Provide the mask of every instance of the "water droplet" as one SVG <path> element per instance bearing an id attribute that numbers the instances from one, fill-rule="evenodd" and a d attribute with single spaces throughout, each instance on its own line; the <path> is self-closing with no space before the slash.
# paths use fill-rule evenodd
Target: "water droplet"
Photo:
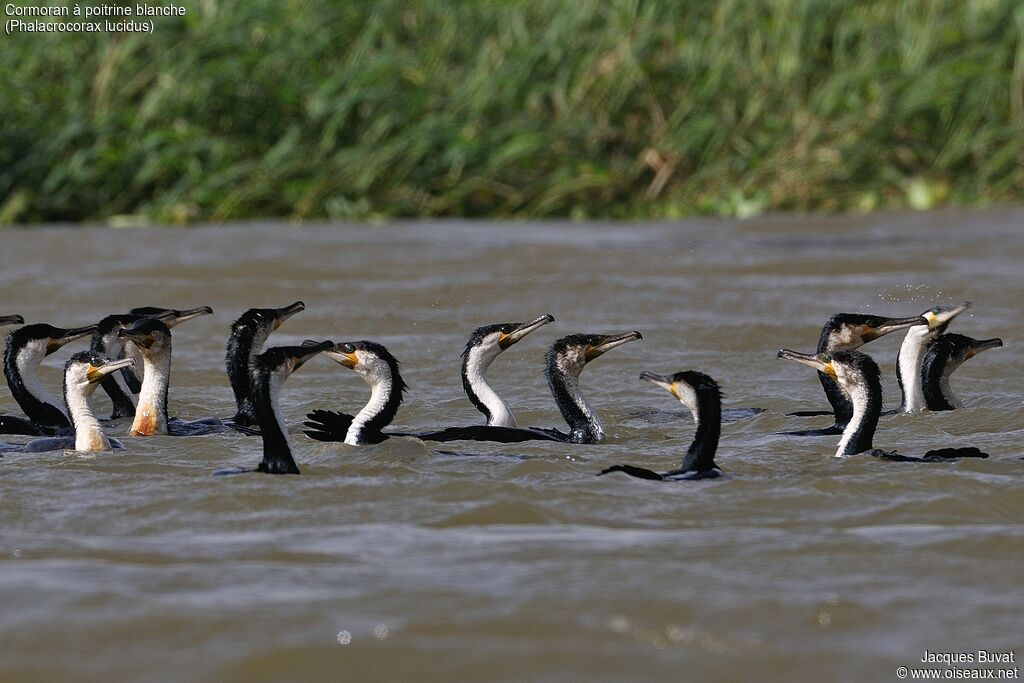
<path id="1" fill-rule="evenodd" d="M 373 633 L 373 637 L 378 640 L 382 640 L 386 639 L 389 635 L 389 628 L 383 624 L 378 624 L 374 629 Z"/>
<path id="2" fill-rule="evenodd" d="M 22 555 L 22 551 L 19 549 L 14 549 L 13 553 L 13 557 L 16 558 L 20 558 Z"/>
<path id="3" fill-rule="evenodd" d="M 820 612 L 817 618 L 819 626 L 826 627 L 830 625 L 831 619 L 829 612 Z"/>
<path id="4" fill-rule="evenodd" d="M 351 643 L 352 636 L 350 632 L 346 630 L 338 631 L 337 640 L 339 644 L 343 645 L 347 645 Z"/>

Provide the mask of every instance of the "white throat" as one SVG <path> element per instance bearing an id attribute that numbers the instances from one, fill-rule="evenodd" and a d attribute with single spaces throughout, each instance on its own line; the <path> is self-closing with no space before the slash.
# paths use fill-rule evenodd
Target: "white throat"
<path id="1" fill-rule="evenodd" d="M 392 380 L 388 378 L 375 383 L 371 383 L 371 398 L 354 418 L 346 434 L 345 443 L 354 446 L 363 444 L 360 438 L 366 423 L 383 410 L 386 404 L 392 388 Z"/>
<path id="2" fill-rule="evenodd" d="M 142 385 L 138 400 L 135 417 L 129 434 L 136 436 L 148 436 L 156 434 L 166 435 L 168 430 L 165 418 L 167 409 L 166 400 L 170 374 L 171 356 L 169 350 L 158 351 L 152 348 L 149 353 L 143 353 L 143 360 L 145 367 Z"/>
<path id="3" fill-rule="evenodd" d="M 513 414 L 498 394 L 488 383 L 486 379 L 486 372 L 501 351 L 498 347 L 489 348 L 476 346 L 469 350 L 466 365 L 466 379 L 479 400 L 485 405 L 489 413 L 488 426 L 517 427 L 517 423 Z"/>
<path id="4" fill-rule="evenodd" d="M 21 378 L 27 391 L 37 399 L 58 408 L 65 416 L 69 415 L 63 406 L 63 402 L 55 397 L 40 381 L 38 375 L 38 369 L 46 355 L 46 340 L 37 340 L 28 344 L 19 351 L 15 360 Z"/>
<path id="5" fill-rule="evenodd" d="M 899 370 L 903 393 L 903 412 L 907 413 L 922 412 L 927 406 L 921 376 L 923 358 L 926 350 L 927 343 L 932 337 L 926 324 L 910 327 L 901 345 L 898 357 Z"/>
<path id="6" fill-rule="evenodd" d="M 101 430 L 99 422 L 92 412 L 88 403 L 88 399 L 95 390 L 96 385 L 89 383 L 80 383 L 69 379 L 66 394 L 68 407 L 75 432 L 75 451 L 90 452 L 106 451 L 111 449 L 110 443 Z"/>
<path id="7" fill-rule="evenodd" d="M 841 437 L 835 457 L 839 458 L 846 457 L 845 450 L 860 427 L 866 414 L 869 402 L 868 386 L 860 381 L 853 382 L 840 382 L 841 386 L 846 393 L 853 406 L 853 413 Z"/>

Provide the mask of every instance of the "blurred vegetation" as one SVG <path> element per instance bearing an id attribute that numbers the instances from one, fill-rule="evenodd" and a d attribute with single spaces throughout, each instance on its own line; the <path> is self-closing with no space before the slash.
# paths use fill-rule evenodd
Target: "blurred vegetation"
<path id="1" fill-rule="evenodd" d="M 840 0 L 737 0 L 670 2 L 601 0 L 498 2 L 336 2 L 329 0 L 179 0 L 189 9 L 186 18 L 157 18 L 155 34 L 20 34 L 4 37 L 0 58 L 0 222 L 109 220 L 183 223 L 261 217 L 360 219 L 409 216 L 670 218 L 698 213 L 745 216 L 768 210 L 833 211 L 1021 201 L 1024 193 L 1024 5 L 1017 0 L 938 0 L 855 2 Z"/>

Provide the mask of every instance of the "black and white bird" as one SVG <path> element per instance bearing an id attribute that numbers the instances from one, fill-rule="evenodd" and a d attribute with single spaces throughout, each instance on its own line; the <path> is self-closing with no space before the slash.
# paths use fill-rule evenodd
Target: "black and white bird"
<path id="1" fill-rule="evenodd" d="M 716 478 L 723 475 L 714 460 L 721 433 L 721 394 L 718 384 L 708 375 L 694 371 L 685 371 L 665 376 L 646 371 L 640 375 L 640 379 L 648 381 L 667 390 L 686 408 L 691 412 L 696 431 L 693 439 L 678 469 L 662 473 L 632 465 L 614 465 L 600 472 L 598 476 L 618 471 L 642 479 L 673 481 Z"/>
<path id="2" fill-rule="evenodd" d="M 567 336 L 556 341 L 547 354 L 546 372 L 549 385 L 558 407 L 569 428 L 568 432 L 555 429 L 476 425 L 464 427 L 453 427 L 434 432 L 408 433 L 384 432 L 402 402 L 405 385 L 399 373 L 397 362 L 386 348 L 372 342 L 355 342 L 337 347 L 334 353 L 326 354 L 344 365 L 359 372 L 371 387 L 371 399 L 356 416 L 325 410 L 315 410 L 306 417 L 307 435 L 320 441 L 342 441 L 355 445 L 362 443 L 376 443 L 390 436 L 414 436 L 423 440 L 441 442 L 468 440 L 510 443 L 537 440 L 577 443 L 594 443 L 604 440 L 605 434 L 600 419 L 581 393 L 578 383 L 579 375 L 588 363 L 620 345 L 643 338 L 639 332 L 611 335 L 580 334 Z M 369 430 L 360 425 L 370 425 Z"/>
<path id="3" fill-rule="evenodd" d="M 103 354 L 115 360 L 129 356 L 136 360 L 135 366 L 126 369 L 120 373 L 114 373 L 104 378 L 101 386 L 112 401 L 111 420 L 134 416 L 142 381 L 145 366 L 140 350 L 133 344 L 119 336 L 118 332 L 145 318 L 153 318 L 161 321 L 170 329 L 181 323 L 202 316 L 213 314 L 213 309 L 207 306 L 187 310 L 165 309 L 150 307 L 134 308 L 129 314 L 116 314 L 105 317 L 98 324 L 92 336 L 90 350 Z"/>
<path id="4" fill-rule="evenodd" d="M 300 346 L 272 347 L 258 355 L 253 362 L 250 397 L 256 424 L 259 428 L 263 446 L 263 457 L 255 470 L 226 469 L 215 472 L 215 474 L 238 474 L 252 471 L 273 474 L 301 474 L 294 458 L 285 420 L 280 408 L 280 393 L 285 381 L 290 375 L 314 356 L 335 346 L 331 341 L 319 342 L 308 342 Z"/>
<path id="5" fill-rule="evenodd" d="M 140 351 L 146 366 L 133 422 L 129 432 L 130 436 L 152 436 L 156 435 L 195 436 L 225 431 L 230 428 L 216 418 L 187 421 L 177 418 L 170 418 L 168 414 L 168 400 L 172 354 L 171 332 L 165 323 L 155 318 L 143 318 L 128 327 L 120 330 L 118 334 L 121 339 L 132 342 Z"/>
<path id="6" fill-rule="evenodd" d="M 73 355 L 65 365 L 63 390 L 66 410 L 72 425 L 72 435 L 39 438 L 9 449 L 27 453 L 36 453 L 60 450 L 73 450 L 81 452 L 99 452 L 124 447 L 120 442 L 104 434 L 89 405 L 89 399 L 103 378 L 126 367 L 130 367 L 135 361 L 130 358 L 115 360 L 91 351 L 82 351 Z"/>
<path id="7" fill-rule="evenodd" d="M 920 315 L 926 324 L 910 326 L 902 343 L 897 358 L 897 378 L 902 394 L 901 406 L 897 412 L 906 413 L 922 412 L 927 406 L 922 378 L 923 361 L 928 345 L 944 333 L 954 318 L 970 307 L 970 301 L 954 306 L 934 306 Z"/>
<path id="8" fill-rule="evenodd" d="M 844 313 L 839 313 L 830 317 L 822 329 L 817 348 L 818 353 L 831 353 L 837 351 L 852 351 L 871 341 L 888 334 L 914 326 L 927 324 L 926 320 L 920 316 L 913 316 L 905 318 L 890 318 L 872 315 Z M 826 428 L 785 432 L 785 434 L 797 436 L 818 436 L 842 433 L 852 415 L 852 408 L 844 393 L 835 380 L 827 375 L 819 372 L 818 376 L 831 407 L 832 411 L 799 411 L 788 414 L 792 416 L 834 415 L 834 424 Z"/>
<path id="9" fill-rule="evenodd" d="M 88 336 L 95 330 L 95 325 L 66 329 L 40 323 L 23 326 L 9 334 L 4 355 L 4 373 L 12 395 L 27 417 L 0 415 L 0 433 L 39 436 L 69 433 L 71 429 L 70 419 L 60 401 L 43 385 L 38 376 L 38 369 L 43 360 L 67 344 Z"/>
<path id="10" fill-rule="evenodd" d="M 811 367 L 835 380 L 847 396 L 852 408 L 852 415 L 844 430 L 835 455 L 841 457 L 864 453 L 888 460 L 915 462 L 942 462 L 967 457 L 986 458 L 987 454 L 974 447 L 955 447 L 930 450 L 923 457 L 907 456 L 874 448 L 873 439 L 882 409 L 882 389 L 880 372 L 876 363 L 868 355 L 855 351 L 839 351 L 832 353 L 805 354 L 784 349 L 779 351 L 778 356 Z"/>
<path id="11" fill-rule="evenodd" d="M 950 376 L 965 361 L 984 351 L 1003 346 L 1003 341 L 999 338 L 980 340 L 954 333 L 946 333 L 929 343 L 922 362 L 921 379 L 927 409 L 933 411 L 947 411 L 963 407 L 963 403 L 955 396 L 950 384 Z"/>
<path id="12" fill-rule="evenodd" d="M 282 308 L 253 308 L 246 311 L 232 323 L 230 335 L 227 344 L 225 363 L 229 380 L 236 401 L 237 413 L 227 422 L 242 427 L 250 427 L 256 424 L 251 398 L 251 371 L 256 358 L 262 350 L 269 336 L 289 318 L 305 309 L 305 305 L 301 300 Z"/>

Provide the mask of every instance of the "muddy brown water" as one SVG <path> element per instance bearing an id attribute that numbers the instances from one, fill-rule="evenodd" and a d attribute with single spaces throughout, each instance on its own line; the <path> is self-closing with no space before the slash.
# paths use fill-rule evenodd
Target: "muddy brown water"
<path id="1" fill-rule="evenodd" d="M 214 307 L 216 314 L 175 328 L 170 411 L 184 417 L 231 416 L 234 406 L 222 365 L 229 323 L 248 306 L 308 305 L 271 338 L 279 345 L 314 338 L 378 340 L 401 360 L 411 390 L 395 424 L 420 429 L 481 421 L 459 385 L 459 356 L 469 332 L 478 325 L 553 314 L 556 320 L 499 357 L 489 376 L 524 425 L 562 425 L 542 376 L 543 353 L 555 337 L 574 332 L 642 331 L 644 340 L 616 349 L 586 368 L 581 386 L 603 419 L 609 439 L 601 445 L 459 443 L 440 448 L 409 438 L 361 448 L 310 442 L 299 429 L 310 408 L 358 409 L 369 393 L 354 374 L 322 358 L 307 364 L 287 382 L 282 401 L 303 476 L 210 476 L 217 467 L 256 465 L 260 441 L 232 434 L 190 438 L 126 438 L 127 451 L 94 456 L 9 454 L 0 459 L 0 677 L 4 680 L 523 680 L 894 679 L 895 670 L 931 651 L 1023 650 L 1024 434 L 1020 335 L 1024 298 L 1024 209 L 853 217 L 779 217 L 742 222 L 698 220 L 667 224 L 469 223 L 461 222 L 294 226 L 278 223 L 152 230 L 59 227 L 0 231 L 0 312 L 72 327 L 133 306 Z M 993 453 L 989 460 L 927 466 L 833 457 L 837 437 L 794 439 L 773 432 L 827 424 L 826 418 L 786 418 L 785 412 L 826 405 L 812 370 L 774 358 L 779 347 L 813 351 L 823 320 L 838 310 L 904 316 L 967 298 L 975 304 L 950 329 L 974 337 L 1002 337 L 1007 345 L 968 361 L 953 379 L 966 408 L 952 413 L 884 418 L 874 443 L 910 454 L 946 444 L 976 445 Z M 729 476 L 715 481 L 668 484 L 594 474 L 611 463 L 628 462 L 659 469 L 675 466 L 693 431 L 670 395 L 636 378 L 643 371 L 703 370 L 721 383 L 728 407 L 761 407 L 768 412 L 725 424 L 718 460 Z M 886 404 L 900 400 L 893 372 L 899 332 L 866 346 L 886 372 Z M 82 344 L 67 347 L 44 363 L 42 380 L 58 391 L 60 366 Z M 0 411 L 19 412 L 5 387 Z"/>

